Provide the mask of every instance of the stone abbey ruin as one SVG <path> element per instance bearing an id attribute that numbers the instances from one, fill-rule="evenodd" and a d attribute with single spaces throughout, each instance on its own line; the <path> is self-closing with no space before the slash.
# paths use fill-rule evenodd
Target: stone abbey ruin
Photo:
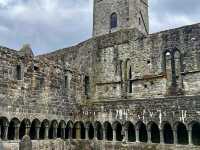
<path id="1" fill-rule="evenodd" d="M 148 5 L 148 0 L 94 0 L 94 13 L 93 34 L 92 38 L 72 47 L 61 49 L 51 53 L 35 57 L 30 47 L 26 45 L 19 51 L 0 46 L 0 150 L 200 150 L 200 24 L 186 26 L 157 33 L 149 34 Z"/>

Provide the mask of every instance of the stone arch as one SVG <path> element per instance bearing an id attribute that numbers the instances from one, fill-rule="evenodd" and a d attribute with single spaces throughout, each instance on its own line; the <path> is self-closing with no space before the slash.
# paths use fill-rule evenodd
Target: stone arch
<path id="1" fill-rule="evenodd" d="M 117 13 L 115 12 L 113 12 L 110 17 L 110 28 L 112 29 L 117 27 L 118 21 Z"/>
<path id="2" fill-rule="evenodd" d="M 125 123 L 125 129 L 127 130 L 128 138 L 127 140 L 130 142 L 135 142 L 136 141 L 135 128 L 135 127 L 132 122 L 128 121 Z"/>
<path id="3" fill-rule="evenodd" d="M 115 131 L 116 135 L 116 140 L 118 141 L 122 141 L 123 139 L 122 130 L 122 126 L 120 122 L 116 121 L 115 121 L 112 126 L 114 131 Z"/>
<path id="4" fill-rule="evenodd" d="M 139 132 L 139 141 L 142 142 L 147 142 L 148 140 L 147 129 L 145 124 L 141 121 L 140 121 L 136 124 L 136 128 Z"/>
<path id="5" fill-rule="evenodd" d="M 10 140 L 14 140 L 19 139 L 19 129 L 20 123 L 19 119 L 15 118 L 14 118 L 10 121 L 8 129 L 8 139 Z"/>
<path id="6" fill-rule="evenodd" d="M 61 120 L 59 123 L 58 128 L 57 137 L 60 138 L 65 139 L 66 135 L 65 130 L 66 132 L 66 124 L 64 120 Z"/>
<path id="7" fill-rule="evenodd" d="M 41 122 L 40 134 L 39 132 L 40 136 L 40 139 L 47 139 L 48 137 L 48 132 L 49 124 L 50 124 L 48 120 L 44 119 L 46 120 L 43 120 L 42 124 Z"/>
<path id="8" fill-rule="evenodd" d="M 39 119 L 34 119 L 32 122 L 30 130 L 30 138 L 33 140 L 39 140 L 39 133 L 41 125 L 41 123 Z"/>
<path id="9" fill-rule="evenodd" d="M 9 121 L 8 120 L 6 117 L 0 117 L 0 131 L 1 135 L 0 133 L 0 138 L 3 140 L 7 140 L 8 132 Z"/>
<path id="10" fill-rule="evenodd" d="M 53 120 L 50 125 L 49 132 L 49 139 L 56 139 L 57 138 L 57 134 L 58 122 L 55 120 Z"/>
<path id="11" fill-rule="evenodd" d="M 164 122 L 163 125 L 163 131 L 164 143 L 167 144 L 173 144 L 174 143 L 174 139 L 172 127 L 171 127 L 170 123 L 166 122 Z"/>
<path id="12" fill-rule="evenodd" d="M 174 129 L 176 129 L 177 139 L 177 143 L 180 144 L 187 145 L 189 143 L 188 140 L 188 133 L 186 125 L 181 122 L 176 122 L 174 126 Z"/>
<path id="13" fill-rule="evenodd" d="M 98 140 L 103 140 L 103 131 L 102 124 L 100 122 L 96 121 L 95 124 L 95 129 L 96 135 Z"/>
<path id="14" fill-rule="evenodd" d="M 73 123 L 71 120 L 67 122 L 66 128 L 65 133 L 66 131 L 66 139 L 71 139 L 72 137 Z"/>
<path id="15" fill-rule="evenodd" d="M 190 131 L 191 129 L 192 137 L 191 136 L 192 139 L 192 143 L 195 145 L 200 145 L 200 123 L 195 121 L 194 121 L 189 124 Z"/>
<path id="16" fill-rule="evenodd" d="M 29 119 L 23 119 L 21 122 L 19 130 L 19 138 L 22 139 L 24 135 L 29 135 L 29 131 L 30 129 L 31 123 Z"/>
<path id="17" fill-rule="evenodd" d="M 158 125 L 154 122 L 149 122 L 148 127 L 148 128 L 151 133 L 151 142 L 154 143 L 160 143 L 160 131 Z"/>
<path id="18" fill-rule="evenodd" d="M 111 124 L 107 121 L 105 122 L 104 123 L 105 137 L 106 140 L 111 141 L 113 140 L 113 130 Z"/>
<path id="19" fill-rule="evenodd" d="M 74 139 L 85 139 L 85 127 L 83 122 L 79 121 L 75 123 L 73 127 L 73 131 L 72 134 Z"/>
<path id="20" fill-rule="evenodd" d="M 89 139 L 92 140 L 94 137 L 94 128 L 92 123 L 91 122 L 87 122 L 86 125 L 87 130 L 85 131 L 89 132 L 87 134 Z"/>

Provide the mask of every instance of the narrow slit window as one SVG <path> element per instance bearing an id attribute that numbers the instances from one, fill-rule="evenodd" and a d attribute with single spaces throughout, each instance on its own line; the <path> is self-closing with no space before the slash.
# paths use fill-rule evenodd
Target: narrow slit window
<path id="1" fill-rule="evenodd" d="M 85 94 L 88 98 L 89 95 L 90 89 L 90 80 L 89 76 L 85 76 Z"/>
<path id="2" fill-rule="evenodd" d="M 110 22 L 111 29 L 118 27 L 117 26 L 117 14 L 116 13 L 112 13 L 111 15 Z"/>
<path id="3" fill-rule="evenodd" d="M 16 70 L 16 78 L 17 80 L 21 80 L 22 79 L 21 74 L 22 76 L 21 70 L 21 66 L 19 65 L 17 65 Z"/>

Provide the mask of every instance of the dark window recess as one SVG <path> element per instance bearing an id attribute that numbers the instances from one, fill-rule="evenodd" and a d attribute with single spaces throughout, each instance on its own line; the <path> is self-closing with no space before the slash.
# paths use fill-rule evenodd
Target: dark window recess
<path id="1" fill-rule="evenodd" d="M 111 15 L 110 22 L 111 29 L 114 28 L 118 27 L 117 26 L 117 14 L 116 13 L 112 13 Z"/>
<path id="2" fill-rule="evenodd" d="M 44 85 L 44 78 L 36 78 L 36 85 L 35 89 L 38 90 L 42 89 Z"/>
<path id="3" fill-rule="evenodd" d="M 21 80 L 22 79 L 21 66 L 19 65 L 17 65 L 16 70 L 16 78 L 17 80 Z"/>
<path id="4" fill-rule="evenodd" d="M 85 94 L 88 98 L 89 95 L 90 89 L 90 81 L 89 76 L 85 76 Z"/>
<path id="5" fill-rule="evenodd" d="M 132 93 L 133 92 L 132 85 L 132 70 L 130 66 L 129 71 L 129 82 L 128 80 L 129 84 L 129 93 Z"/>

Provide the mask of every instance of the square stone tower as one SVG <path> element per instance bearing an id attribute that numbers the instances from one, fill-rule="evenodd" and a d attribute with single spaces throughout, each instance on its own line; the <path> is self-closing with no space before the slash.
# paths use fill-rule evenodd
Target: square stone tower
<path id="1" fill-rule="evenodd" d="M 148 0 L 94 0 L 94 4 L 93 25 L 93 36 L 99 36 L 105 34 L 111 33 L 117 31 L 121 29 L 136 28 L 144 34 L 147 35 L 149 32 L 149 28 L 148 7 Z"/>

